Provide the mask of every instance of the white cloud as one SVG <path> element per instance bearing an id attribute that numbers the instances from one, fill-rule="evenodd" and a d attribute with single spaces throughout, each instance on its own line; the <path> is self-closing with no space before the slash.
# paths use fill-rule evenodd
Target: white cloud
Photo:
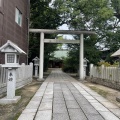
<path id="1" fill-rule="evenodd" d="M 57 29 L 59 30 L 69 30 L 68 26 L 66 25 L 68 24 L 64 24 Z M 63 37 L 65 39 L 72 39 L 70 40 L 74 39 L 72 35 L 64 34 Z"/>

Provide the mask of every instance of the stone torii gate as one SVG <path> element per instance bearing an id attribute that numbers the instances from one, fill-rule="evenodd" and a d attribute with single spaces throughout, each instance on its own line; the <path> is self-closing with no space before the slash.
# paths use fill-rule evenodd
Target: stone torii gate
<path id="1" fill-rule="evenodd" d="M 79 72 L 80 77 L 79 75 L 80 80 L 83 80 L 84 78 L 84 40 L 83 40 L 84 38 L 84 34 L 95 34 L 95 32 L 91 31 L 83 31 L 73 30 L 75 31 L 71 30 L 57 30 L 41 29 L 29 29 L 29 32 L 36 33 L 40 33 L 40 55 L 39 59 L 40 57 L 39 70 L 39 79 L 42 80 L 43 78 L 43 72 L 44 56 L 44 43 L 79 43 L 80 45 L 79 61 L 79 71 L 80 73 Z M 50 39 L 44 39 L 44 34 L 69 34 L 80 35 L 80 40 L 66 40 Z"/>

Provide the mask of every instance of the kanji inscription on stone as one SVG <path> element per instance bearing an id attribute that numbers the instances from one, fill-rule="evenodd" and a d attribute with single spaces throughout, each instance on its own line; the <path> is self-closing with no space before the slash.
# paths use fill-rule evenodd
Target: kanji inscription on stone
<path id="1" fill-rule="evenodd" d="M 13 75 L 14 74 L 10 73 L 9 76 L 8 80 L 11 81 L 13 80 L 13 77 L 12 79 Z"/>

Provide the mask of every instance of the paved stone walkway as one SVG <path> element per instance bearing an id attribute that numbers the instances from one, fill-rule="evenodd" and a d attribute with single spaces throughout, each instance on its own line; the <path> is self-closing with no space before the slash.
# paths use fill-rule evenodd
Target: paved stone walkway
<path id="1" fill-rule="evenodd" d="M 120 108 L 109 102 L 109 101 L 102 97 L 92 90 L 68 75 L 64 73 L 59 69 L 57 69 L 53 71 L 52 72 L 38 90 L 27 106 L 18 119 L 19 120 L 120 120 Z"/>

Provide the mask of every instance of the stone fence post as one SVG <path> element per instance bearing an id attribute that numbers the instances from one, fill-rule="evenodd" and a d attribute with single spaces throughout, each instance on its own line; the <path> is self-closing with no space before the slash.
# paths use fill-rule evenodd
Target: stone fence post
<path id="1" fill-rule="evenodd" d="M 33 63 L 31 61 L 29 64 L 31 67 L 31 79 L 32 79 L 33 75 Z M 31 80 L 31 81 L 32 81 L 32 80 Z"/>
<path id="2" fill-rule="evenodd" d="M 93 64 L 90 64 L 90 78 L 94 77 L 93 76 Z"/>
<path id="3" fill-rule="evenodd" d="M 104 65 L 101 65 L 101 78 L 104 79 Z"/>

